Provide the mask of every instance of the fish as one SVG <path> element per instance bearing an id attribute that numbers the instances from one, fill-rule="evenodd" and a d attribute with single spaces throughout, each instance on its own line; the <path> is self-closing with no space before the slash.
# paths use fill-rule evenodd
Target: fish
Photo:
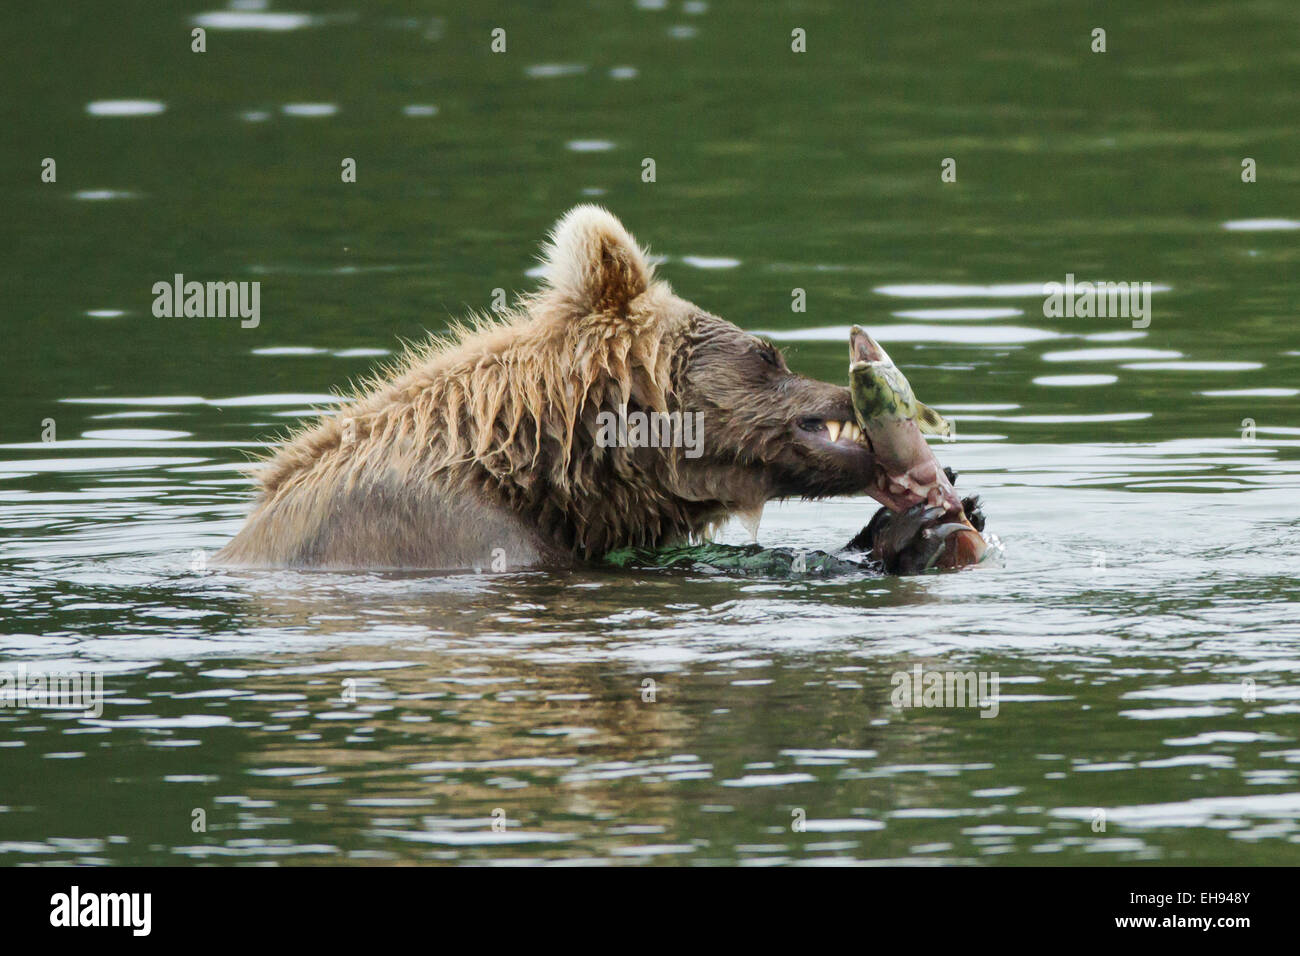
<path id="1" fill-rule="evenodd" d="M 899 516 L 894 527 L 910 529 L 905 544 L 894 539 L 893 546 L 911 550 L 904 564 L 911 571 L 963 567 L 983 559 L 988 545 L 971 523 L 951 482 L 923 435 L 953 436 L 952 422 L 917 400 L 909 382 L 882 347 L 862 328 L 854 325 L 850 334 L 849 386 L 856 422 L 882 469 L 880 481 L 887 484 L 881 490 L 911 503 Z M 883 550 L 885 538 L 898 536 L 880 535 L 872 550 Z"/>

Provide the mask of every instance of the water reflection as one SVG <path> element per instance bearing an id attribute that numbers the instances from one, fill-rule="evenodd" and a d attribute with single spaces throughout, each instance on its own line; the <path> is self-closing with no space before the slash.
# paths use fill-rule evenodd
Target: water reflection
<path id="1" fill-rule="evenodd" d="M 161 114 L 166 108 L 165 104 L 159 101 L 151 100 L 129 100 L 104 100 L 91 102 L 86 105 L 86 112 L 93 116 L 111 117 L 126 116 L 144 116 Z"/>

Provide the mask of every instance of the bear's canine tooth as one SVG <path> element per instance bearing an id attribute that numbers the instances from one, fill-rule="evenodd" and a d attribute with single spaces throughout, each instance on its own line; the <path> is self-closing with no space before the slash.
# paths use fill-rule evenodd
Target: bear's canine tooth
<path id="1" fill-rule="evenodd" d="M 831 442 L 834 442 L 838 440 L 842 426 L 840 422 L 828 420 L 826 426 Z"/>

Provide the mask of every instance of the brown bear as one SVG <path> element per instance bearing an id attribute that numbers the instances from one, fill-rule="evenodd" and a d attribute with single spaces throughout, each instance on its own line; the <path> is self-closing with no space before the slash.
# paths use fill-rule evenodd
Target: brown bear
<path id="1" fill-rule="evenodd" d="M 564 566 L 625 547 L 661 547 L 701 539 L 734 514 L 755 522 L 767 500 L 867 493 L 898 513 L 924 500 L 909 492 L 896 492 L 855 424 L 848 388 L 795 375 L 773 345 L 676 296 L 619 221 L 603 208 L 583 204 L 558 221 L 544 250 L 544 283 L 503 316 L 473 320 L 407 355 L 332 413 L 292 435 L 257 471 L 260 495 L 243 529 L 215 558 L 228 565 L 338 568 L 493 569 Z"/>

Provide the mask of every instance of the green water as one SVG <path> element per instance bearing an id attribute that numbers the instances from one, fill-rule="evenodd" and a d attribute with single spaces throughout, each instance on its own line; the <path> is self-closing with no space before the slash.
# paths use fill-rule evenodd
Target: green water
<path id="1" fill-rule="evenodd" d="M 778 863 L 822 860 L 993 863 L 1288 863 L 1300 861 L 1300 588 L 1297 584 L 1300 338 L 1296 328 L 1300 146 L 1295 120 L 1300 9 L 1290 2 L 784 4 L 666 2 L 302 5 L 267 10 L 131 3 L 5 9 L 2 174 L 6 343 L 0 423 L 0 667 L 101 675 L 103 715 L 0 705 L 0 862 L 425 862 Z M 201 562 L 238 529 L 249 495 L 238 466 L 320 400 L 426 330 L 532 285 L 538 241 L 563 211 L 582 200 L 607 204 L 657 256 L 678 294 L 781 343 L 796 371 L 843 381 L 848 326 L 860 322 L 885 344 L 922 399 L 955 421 L 959 440 L 935 445 L 1006 546 L 1002 566 L 910 579 L 749 577 L 678 569 L 454 576 L 209 572 Z M 261 321 L 154 318 L 152 285 L 174 276 L 261 282 Z M 769 507 L 759 538 L 767 546 L 833 551 L 868 521 L 871 502 L 842 500 Z M 1153 282 L 1151 320 L 1044 316 L 1042 285 L 1066 278 Z M 892 676 L 916 668 L 1000 675 L 996 718 L 977 708 L 894 708 Z M 207 53 L 190 52 L 190 29 L 207 14 Z M 793 28 L 807 30 L 807 53 L 790 52 Z M 1096 26 L 1107 29 L 1107 53 L 1089 51 Z M 506 29 L 506 53 L 489 51 L 495 27 Z M 56 159 L 57 181 L 41 182 L 43 158 Z M 343 159 L 356 159 L 357 182 L 341 182 Z"/>

